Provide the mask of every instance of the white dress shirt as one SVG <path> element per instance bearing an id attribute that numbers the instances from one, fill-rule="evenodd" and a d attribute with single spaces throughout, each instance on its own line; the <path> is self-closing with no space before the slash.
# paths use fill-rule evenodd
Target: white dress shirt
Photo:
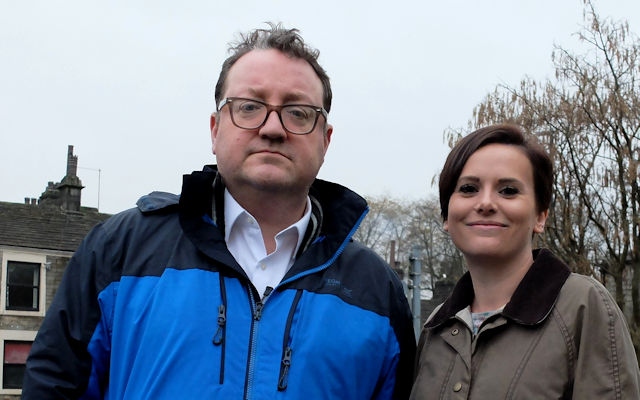
<path id="1" fill-rule="evenodd" d="M 225 239 L 228 249 L 246 273 L 260 295 L 264 293 L 267 287 L 275 288 L 295 261 L 295 257 L 305 234 L 311 215 L 311 203 L 308 197 L 305 212 L 301 219 L 287 228 L 275 235 L 276 249 L 271 254 L 267 254 L 261 230 L 255 218 L 249 213 L 233 198 L 225 188 L 224 199 Z"/>

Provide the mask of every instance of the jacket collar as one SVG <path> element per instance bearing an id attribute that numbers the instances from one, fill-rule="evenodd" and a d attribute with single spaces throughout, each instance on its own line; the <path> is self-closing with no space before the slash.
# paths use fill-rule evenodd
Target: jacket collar
<path id="1" fill-rule="evenodd" d="M 183 185 L 179 204 L 181 225 L 192 241 L 199 243 L 202 248 L 214 242 L 224 244 L 224 191 L 225 187 L 223 178 L 218 172 L 217 165 L 206 165 L 202 171 L 197 171 L 183 177 Z M 327 239 L 337 245 L 352 237 L 368 210 L 368 206 L 365 200 L 354 192 L 338 184 L 316 178 L 309 191 L 312 207 L 311 219 L 299 250 L 298 257 L 314 243 Z M 219 228 L 211 232 L 209 228 L 212 224 Z"/>
<path id="2" fill-rule="evenodd" d="M 511 299 L 503 309 L 502 315 L 522 325 L 535 325 L 544 321 L 553 308 L 562 287 L 571 273 L 567 265 L 558 258 L 550 251 L 546 249 L 538 249 L 533 251 L 534 262 L 516 289 Z M 448 299 L 443 304 L 433 317 L 425 326 L 429 328 L 437 326 L 454 317 L 456 313 L 471 304 L 474 298 L 473 286 L 470 274 L 467 272 L 457 283 Z"/>
<path id="3" fill-rule="evenodd" d="M 300 255 L 311 244 L 318 238 L 322 224 L 323 212 L 320 204 L 314 196 L 309 195 L 311 210 L 309 221 L 299 246 L 297 255 Z M 225 204 L 225 184 L 220 174 L 216 172 L 213 182 L 213 198 L 211 204 L 211 215 L 215 225 L 227 236 L 226 227 L 226 219 L 224 214 Z M 242 207 L 239 203 L 237 207 Z M 210 168 L 215 168 L 215 165 Z"/>

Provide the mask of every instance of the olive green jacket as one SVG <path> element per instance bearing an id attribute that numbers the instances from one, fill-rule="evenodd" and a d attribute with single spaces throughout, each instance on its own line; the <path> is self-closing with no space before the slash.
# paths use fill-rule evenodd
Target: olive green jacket
<path id="1" fill-rule="evenodd" d="M 592 278 L 570 272 L 566 265 L 547 250 L 534 250 L 534 262 L 503 310 L 484 321 L 475 337 L 465 321 L 466 307 L 472 302 L 474 295 L 471 279 L 468 273 L 457 283 L 450 296 L 434 313 L 423 329 L 418 346 L 416 376 L 411 399 L 469 399 L 476 400 L 499 399 L 640 399 L 640 373 L 635 353 L 624 317 L 610 293 L 598 282 Z"/>

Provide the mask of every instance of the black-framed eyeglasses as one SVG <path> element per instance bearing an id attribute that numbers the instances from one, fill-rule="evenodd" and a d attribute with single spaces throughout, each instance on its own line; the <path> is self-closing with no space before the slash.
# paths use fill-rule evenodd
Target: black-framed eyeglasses
<path id="1" fill-rule="evenodd" d="M 221 102 L 217 109 L 218 112 L 226 105 L 228 105 L 232 122 L 236 126 L 243 129 L 252 130 L 262 127 L 266 122 L 272 110 L 276 112 L 283 127 L 286 131 L 292 134 L 303 135 L 311 133 L 315 128 L 320 114 L 327 120 L 328 114 L 324 108 L 312 105 L 302 104 L 270 105 L 264 102 L 252 99 L 237 97 L 228 97 Z"/>

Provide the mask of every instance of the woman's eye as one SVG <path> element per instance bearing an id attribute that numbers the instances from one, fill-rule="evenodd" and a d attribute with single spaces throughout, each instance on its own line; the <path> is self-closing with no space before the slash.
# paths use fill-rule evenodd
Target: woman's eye
<path id="1" fill-rule="evenodd" d="M 473 193 L 477 191 L 476 187 L 474 185 L 468 184 L 464 184 L 459 187 L 458 191 L 462 193 Z"/>
<path id="2" fill-rule="evenodd" d="M 507 196 L 513 196 L 519 193 L 519 191 L 517 188 L 509 186 L 507 186 L 500 190 L 500 193 Z"/>

